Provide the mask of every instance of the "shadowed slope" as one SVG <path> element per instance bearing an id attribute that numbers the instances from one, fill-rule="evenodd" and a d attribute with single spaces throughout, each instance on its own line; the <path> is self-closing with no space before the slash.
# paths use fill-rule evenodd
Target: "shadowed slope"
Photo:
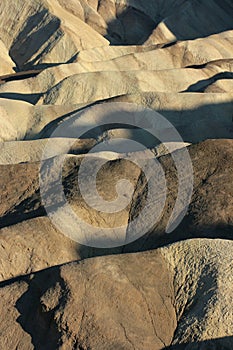
<path id="1" fill-rule="evenodd" d="M 232 283 L 226 283 L 232 276 L 232 242 L 219 240 L 189 240 L 154 251 L 127 255 L 119 255 L 85 260 L 80 263 L 73 263 L 54 267 L 35 274 L 4 282 L 0 286 L 0 297 L 1 317 L 4 321 L 0 323 L 0 328 L 4 330 L 4 337 L 0 337 L 1 348 L 18 346 L 29 349 L 55 349 L 59 348 L 100 350 L 119 349 L 129 349 L 158 350 L 170 345 L 188 346 L 189 349 L 196 349 L 196 344 L 215 344 L 214 339 L 220 338 L 216 344 L 230 350 L 232 325 L 232 316 L 229 311 L 232 307 Z"/>

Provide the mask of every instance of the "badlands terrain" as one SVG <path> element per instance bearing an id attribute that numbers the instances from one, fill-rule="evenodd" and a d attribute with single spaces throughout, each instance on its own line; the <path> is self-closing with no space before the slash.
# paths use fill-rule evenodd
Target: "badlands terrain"
<path id="1" fill-rule="evenodd" d="M 0 0 L 0 186 L 0 350 L 128 350 L 233 349 L 233 119 L 233 0 Z"/>

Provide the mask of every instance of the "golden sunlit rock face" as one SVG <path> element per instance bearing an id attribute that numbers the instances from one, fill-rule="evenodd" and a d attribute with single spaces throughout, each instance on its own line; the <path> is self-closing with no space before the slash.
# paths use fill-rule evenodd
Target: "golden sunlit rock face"
<path id="1" fill-rule="evenodd" d="M 232 263 L 233 245 L 233 7 L 232 0 L 120 0 L 0 0 L 0 305 L 0 350 L 118 350 L 233 349 L 233 267 Z"/>

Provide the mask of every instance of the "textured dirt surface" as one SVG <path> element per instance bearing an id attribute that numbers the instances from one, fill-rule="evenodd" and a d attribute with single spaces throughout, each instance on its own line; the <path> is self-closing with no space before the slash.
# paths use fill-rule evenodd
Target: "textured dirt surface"
<path id="1" fill-rule="evenodd" d="M 233 197 L 233 8 L 232 0 L 129 0 L 1 0 L 0 5 L 0 279 L 0 350 L 160 350 L 233 349 L 232 259 Z"/>
<path id="2" fill-rule="evenodd" d="M 113 252 L 126 252 L 146 250 L 184 239 L 199 237 L 232 239 L 233 188 L 232 149 L 232 140 L 211 140 L 189 147 L 194 173 L 194 185 L 192 199 L 187 213 L 178 227 L 171 233 L 167 235 L 166 230 L 176 198 L 178 189 L 177 174 L 174 163 L 170 155 L 158 158 L 164 169 L 167 181 L 167 199 L 160 218 L 156 221 L 156 202 L 151 201 L 151 209 L 143 219 L 152 223 L 150 232 L 135 242 L 116 249 L 99 249 L 82 246 L 82 227 L 77 228 L 76 235 L 78 243 L 63 237 L 48 218 L 41 202 L 41 197 L 39 189 L 39 175 L 40 163 L 29 163 L 10 165 L 1 165 L 2 200 L 0 221 L 3 253 L 13 257 L 8 260 L 2 260 L 2 276 L 8 278 L 46 267 L 76 259 L 81 259 L 92 256 L 109 254 Z M 106 200 L 111 200 L 117 197 L 115 186 L 120 179 L 129 179 L 134 187 L 134 194 L 129 205 L 119 213 L 101 213 L 91 208 L 83 199 L 78 185 L 77 176 L 83 156 L 68 156 L 63 167 L 63 184 L 67 199 L 79 217 L 88 223 L 94 223 L 96 227 L 116 227 L 120 224 L 126 226 L 118 239 L 124 239 L 127 235 L 127 228 L 130 222 L 140 213 L 146 200 L 146 182 L 140 169 L 133 163 L 120 159 L 115 159 L 113 154 L 113 160 L 109 161 L 99 175 L 98 180 L 98 189 Z M 56 171 L 57 157 L 49 161 L 51 166 L 45 178 L 48 184 L 47 191 L 52 193 L 48 199 L 53 203 L 60 203 L 60 194 L 57 190 L 58 183 L 52 181 L 52 188 L 49 184 Z M 71 232 L 72 221 L 66 216 L 66 229 Z M 11 248 L 13 241 L 17 241 L 17 254 Z M 88 194 L 90 179 L 87 178 L 85 186 Z M 92 163 L 99 162 L 100 158 L 93 158 Z M 57 208 L 62 216 L 62 206 Z M 96 240 L 101 239 L 96 232 Z M 139 158 L 140 153 L 134 155 Z M 59 253 L 59 246 L 63 247 Z M 33 241 L 37 242 L 34 248 Z M 17 258 L 13 258 L 15 254 Z"/>
<path id="3" fill-rule="evenodd" d="M 5 336 L 1 338 L 1 347 L 6 348 L 32 349 L 36 348 L 45 349 L 51 348 L 68 349 L 162 349 L 169 345 L 190 343 L 189 348 L 195 349 L 196 344 L 215 338 L 223 338 L 218 342 L 222 349 L 228 346 L 232 330 L 233 320 L 231 311 L 232 279 L 232 241 L 199 239 L 182 242 L 155 251 L 126 255 L 120 255 L 97 258 L 55 267 L 2 284 L 1 293 L 1 329 Z"/>

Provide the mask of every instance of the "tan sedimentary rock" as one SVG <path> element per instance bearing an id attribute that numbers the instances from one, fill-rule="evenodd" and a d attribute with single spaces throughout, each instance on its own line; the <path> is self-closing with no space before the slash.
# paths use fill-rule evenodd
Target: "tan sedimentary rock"
<path id="1" fill-rule="evenodd" d="M 232 25 L 233 11 L 232 0 L 119 0 L 1 0 L 0 5 L 0 284 L 0 349 L 13 350 L 128 350 L 233 349 L 232 289 L 233 165 L 233 85 L 233 29 Z M 181 134 L 177 140 L 174 128 Z"/>
<path id="2" fill-rule="evenodd" d="M 143 172 L 138 165 L 123 159 L 119 159 L 119 155 L 106 152 L 98 156 L 94 154 L 90 158 L 89 169 L 83 183 L 86 192 L 81 192 L 79 180 L 79 168 L 85 156 L 67 156 L 63 164 L 63 180 L 67 201 L 72 207 L 77 217 L 82 220 L 78 227 L 72 217 L 63 212 L 63 203 L 60 198 L 61 190 L 58 186 L 57 172 L 59 171 L 59 156 L 52 159 L 41 168 L 40 163 L 33 163 L 1 165 L 1 175 L 0 179 L 2 191 L 1 220 L 1 227 L 47 214 L 41 202 L 41 195 L 39 191 L 39 170 L 43 175 L 43 199 L 49 206 L 53 205 L 58 217 L 64 217 L 64 226 L 61 231 L 75 240 L 82 244 L 89 237 L 96 247 L 101 247 L 101 233 L 98 229 L 110 227 L 114 230 L 105 237 L 110 242 L 108 246 L 113 246 L 115 240 L 121 245 L 127 242 L 128 226 L 130 222 L 138 216 L 146 202 L 147 182 L 143 176 Z M 134 242 L 123 247 L 124 251 L 150 249 L 159 245 L 182 239 L 197 237 L 216 237 L 231 238 L 232 210 L 232 140 L 211 140 L 189 147 L 194 173 L 194 183 L 193 194 L 186 215 L 178 227 L 170 234 L 165 232 L 176 201 L 178 185 L 177 180 L 177 174 L 174 163 L 169 155 L 159 159 L 166 176 L 166 202 L 159 218 L 155 219 L 157 212 L 156 202 L 158 197 L 151 199 L 151 209 L 139 224 L 144 228 L 143 223 L 151 223 L 148 233 Z M 96 185 L 99 192 L 105 201 L 111 201 L 116 200 L 118 196 L 126 201 L 125 207 L 111 213 L 96 210 L 94 206 L 95 200 L 90 206 L 83 195 L 91 196 L 93 181 L 97 181 Z M 123 179 L 129 180 L 134 189 L 133 196 L 128 187 L 124 189 L 124 193 L 116 193 L 117 182 Z M 95 180 L 91 176 L 94 166 L 103 160 L 105 164 Z M 131 158 L 136 160 L 143 159 L 143 155 L 136 152 Z M 84 223 L 90 224 L 95 232 L 88 231 Z M 90 255 L 98 254 L 98 250 L 90 251 Z M 118 226 L 123 226 L 122 230 L 114 231 Z M 48 232 L 53 224 L 48 222 Z M 151 181 L 157 174 L 151 174 Z M 179 208 L 182 212 L 182 202 Z M 45 193 L 49 194 L 44 198 Z"/>
<path id="3" fill-rule="evenodd" d="M 174 244 L 156 251 L 126 255 L 120 255 L 90 259 L 80 263 L 73 263 L 48 269 L 8 283 L 0 288 L 1 300 L 1 320 L 0 327 L 4 332 L 4 336 L 0 337 L 1 347 L 13 347 L 32 349 L 37 346 L 64 349 L 87 348 L 95 350 L 124 348 L 125 349 L 162 349 L 169 345 L 189 343 L 189 348 L 194 349 L 205 341 L 210 344 L 229 347 L 232 327 L 232 298 L 232 242 L 221 240 L 189 240 Z"/>
<path id="4" fill-rule="evenodd" d="M 7 48 L 18 69 L 30 68 L 33 66 L 46 64 L 63 63 L 68 61 L 82 49 L 98 46 L 108 45 L 108 41 L 77 17 L 68 12 L 55 1 L 37 1 L 33 2 L 29 0 L 23 2 L 19 1 L 2 1 L 0 9 L 1 18 L 1 39 Z M 9 26 L 9 16 L 11 17 Z"/>

